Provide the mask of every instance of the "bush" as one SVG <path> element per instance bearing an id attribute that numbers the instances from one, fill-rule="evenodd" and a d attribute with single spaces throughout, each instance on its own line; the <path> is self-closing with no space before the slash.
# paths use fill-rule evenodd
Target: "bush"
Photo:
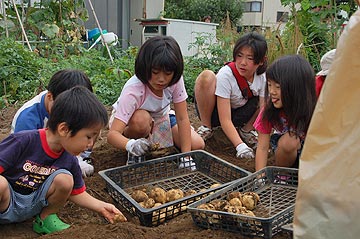
<path id="1" fill-rule="evenodd" d="M 6 104 L 13 104 L 19 101 L 27 100 L 37 93 L 44 87 L 43 80 L 41 76 L 41 71 L 45 63 L 44 59 L 39 58 L 36 54 L 30 51 L 21 44 L 16 42 L 10 38 L 0 40 L 0 77 L 1 81 L 0 92 L 1 97 L 0 106 L 2 108 L 6 106 Z"/>

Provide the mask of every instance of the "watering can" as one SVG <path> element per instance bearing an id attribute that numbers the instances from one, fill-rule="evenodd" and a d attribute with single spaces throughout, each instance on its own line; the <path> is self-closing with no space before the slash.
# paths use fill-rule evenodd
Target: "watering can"
<path id="1" fill-rule="evenodd" d="M 112 44 L 110 45 L 115 46 L 118 42 L 118 36 L 113 32 L 105 32 L 107 33 L 103 33 L 104 42 L 108 43 L 106 44 Z M 88 50 L 92 49 L 100 40 L 101 42 L 101 35 L 98 36 L 98 37 L 92 45 L 90 46 Z"/>

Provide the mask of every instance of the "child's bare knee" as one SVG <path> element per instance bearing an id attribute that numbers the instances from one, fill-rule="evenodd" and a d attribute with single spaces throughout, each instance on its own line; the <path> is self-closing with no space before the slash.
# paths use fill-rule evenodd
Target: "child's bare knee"
<path id="1" fill-rule="evenodd" d="M 54 177 L 52 184 L 52 188 L 53 187 L 58 191 L 60 190 L 64 192 L 71 192 L 71 191 L 73 188 L 74 183 L 73 178 L 73 176 L 68 174 L 62 173 L 61 173 Z"/>
<path id="2" fill-rule="evenodd" d="M 298 137 L 292 136 L 288 133 L 286 134 L 285 134 L 280 138 L 278 142 L 278 146 L 277 147 L 282 149 L 282 150 L 286 152 L 290 152 L 298 149 L 300 143 L 300 139 Z"/>
<path id="3" fill-rule="evenodd" d="M 214 72 L 210 70 L 204 70 L 204 71 L 200 73 L 196 80 L 196 84 L 200 87 L 205 87 L 211 84 L 216 81 L 216 76 Z"/>

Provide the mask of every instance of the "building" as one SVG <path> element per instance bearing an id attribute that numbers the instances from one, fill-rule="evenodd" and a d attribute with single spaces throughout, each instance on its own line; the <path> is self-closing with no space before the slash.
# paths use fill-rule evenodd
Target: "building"
<path id="1" fill-rule="evenodd" d="M 116 33 L 119 37 L 119 42 L 123 48 L 127 48 L 129 45 L 140 46 L 142 39 L 142 30 L 143 28 L 140 22 L 135 19 L 159 18 L 162 14 L 164 10 L 164 0 L 103 0 L 101 1 L 91 0 L 95 13 L 102 29 Z M 89 5 L 88 1 L 85 1 L 85 5 L 89 12 L 89 19 L 85 24 L 86 28 L 89 29 L 96 28 L 97 26 L 94 16 Z"/>
<path id="2" fill-rule="evenodd" d="M 218 24 L 205 22 L 163 18 L 162 16 L 164 9 L 164 0 L 108 0 L 98 1 L 92 0 L 91 3 L 98 20 L 102 29 L 105 29 L 109 32 L 113 32 L 117 34 L 120 43 L 123 48 L 127 48 L 129 45 L 136 46 L 140 46 L 144 41 L 150 37 L 158 35 L 165 35 L 174 37 L 178 42 L 184 56 L 191 56 L 199 52 L 194 48 L 189 48 L 190 44 L 194 43 L 197 37 L 203 34 L 213 38 L 216 36 L 216 28 Z M 85 28 L 90 29 L 97 28 L 96 21 L 90 5 L 88 1 L 84 1 L 89 12 L 89 19 L 85 24 Z"/>
<path id="3" fill-rule="evenodd" d="M 244 12 L 239 24 L 243 27 L 260 28 L 264 29 L 269 28 L 275 28 L 280 27 L 280 30 L 284 26 L 288 19 L 290 13 L 289 8 L 281 5 L 281 0 L 244 0 Z"/>

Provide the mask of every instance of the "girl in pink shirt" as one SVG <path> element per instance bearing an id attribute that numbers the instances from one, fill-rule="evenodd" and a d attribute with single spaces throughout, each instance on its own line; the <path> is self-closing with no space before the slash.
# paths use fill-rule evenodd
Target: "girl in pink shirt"
<path id="1" fill-rule="evenodd" d="M 309 62 L 301 56 L 297 55 L 288 55 L 280 58 L 273 62 L 266 72 L 267 86 L 265 93 L 265 105 L 259 114 L 254 124 L 254 128 L 258 131 L 258 146 L 256 152 L 255 162 L 256 172 L 267 165 L 268 151 L 270 146 L 274 150 L 275 156 L 275 165 L 283 167 L 298 167 L 298 163 L 307 130 L 316 104 L 316 98 L 314 76 L 314 72 Z"/>
<path id="2" fill-rule="evenodd" d="M 110 128 L 107 139 L 110 144 L 120 149 L 126 149 L 129 153 L 129 160 L 131 156 L 143 156 L 150 149 L 150 145 L 160 143 L 160 147 L 167 147 L 173 144 L 183 152 L 198 149 L 203 149 L 205 145 L 201 137 L 191 128 L 187 110 L 187 105 L 186 100 L 188 96 L 184 85 L 184 81 L 182 76 L 184 67 L 183 59 L 179 45 L 172 37 L 164 36 L 158 36 L 148 39 L 141 47 L 135 60 L 135 74 L 125 85 L 118 100 L 113 106 L 113 113 Z M 172 114 L 169 107 L 173 102 L 174 111 Z"/>

